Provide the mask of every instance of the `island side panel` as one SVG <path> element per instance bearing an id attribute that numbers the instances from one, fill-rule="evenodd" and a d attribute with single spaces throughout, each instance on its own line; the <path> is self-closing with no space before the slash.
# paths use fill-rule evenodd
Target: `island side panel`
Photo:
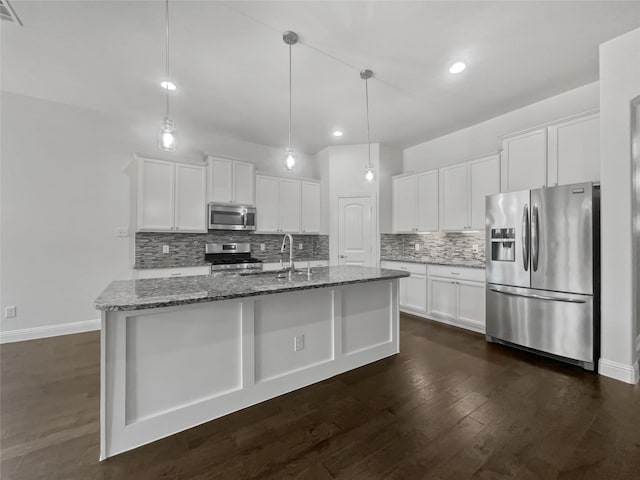
<path id="1" fill-rule="evenodd" d="M 190 305 L 123 312 L 106 312 L 103 318 L 102 386 L 101 399 L 101 459 L 129 450 L 238 410 L 383 358 L 398 352 L 398 281 L 394 279 L 350 285 Z M 298 335 L 305 335 L 305 347 L 294 352 L 294 337 Z"/>

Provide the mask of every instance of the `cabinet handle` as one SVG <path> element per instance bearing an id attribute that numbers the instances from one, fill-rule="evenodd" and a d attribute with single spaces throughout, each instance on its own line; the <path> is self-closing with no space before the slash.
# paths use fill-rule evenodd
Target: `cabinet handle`
<path id="1" fill-rule="evenodd" d="M 460 273 L 458 272 L 451 272 L 452 275 L 460 275 Z"/>
<path id="2" fill-rule="evenodd" d="M 183 274 L 181 273 L 172 273 L 169 275 L 174 276 L 180 276 Z"/>

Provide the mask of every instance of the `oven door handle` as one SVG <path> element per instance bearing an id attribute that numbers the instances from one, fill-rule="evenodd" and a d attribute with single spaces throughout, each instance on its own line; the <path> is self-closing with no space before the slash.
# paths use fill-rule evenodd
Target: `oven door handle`
<path id="1" fill-rule="evenodd" d="M 490 291 L 507 295 L 535 299 L 540 300 L 557 301 L 562 302 L 582 304 L 586 303 L 585 300 L 567 297 L 555 297 L 543 295 L 533 294 L 526 294 L 514 292 L 511 292 L 491 287 L 488 287 Z"/>

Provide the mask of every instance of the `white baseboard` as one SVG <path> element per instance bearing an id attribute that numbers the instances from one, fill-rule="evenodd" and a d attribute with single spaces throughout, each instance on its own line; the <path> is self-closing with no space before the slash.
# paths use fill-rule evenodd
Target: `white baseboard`
<path id="1" fill-rule="evenodd" d="M 44 326 L 5 331 L 0 331 L 0 344 L 16 342 L 35 339 L 51 337 L 97 330 L 101 328 L 101 319 L 95 319 L 93 320 L 81 321 L 62 324 Z"/>
<path id="2" fill-rule="evenodd" d="M 637 383 L 640 376 L 638 361 L 633 365 L 627 365 L 602 358 L 599 360 L 598 373 L 601 375 L 631 384 Z"/>

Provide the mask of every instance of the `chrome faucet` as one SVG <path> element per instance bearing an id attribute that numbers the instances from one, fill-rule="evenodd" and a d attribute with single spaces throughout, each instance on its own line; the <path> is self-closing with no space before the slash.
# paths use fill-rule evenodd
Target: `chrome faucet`
<path id="1" fill-rule="evenodd" d="M 285 252 L 286 240 L 289 239 L 290 252 L 289 259 L 289 264 L 290 262 L 288 269 L 290 274 L 292 274 L 295 270 L 295 268 L 293 258 L 293 239 L 291 234 L 285 234 L 283 240 L 281 248 L 281 254 Z"/>

